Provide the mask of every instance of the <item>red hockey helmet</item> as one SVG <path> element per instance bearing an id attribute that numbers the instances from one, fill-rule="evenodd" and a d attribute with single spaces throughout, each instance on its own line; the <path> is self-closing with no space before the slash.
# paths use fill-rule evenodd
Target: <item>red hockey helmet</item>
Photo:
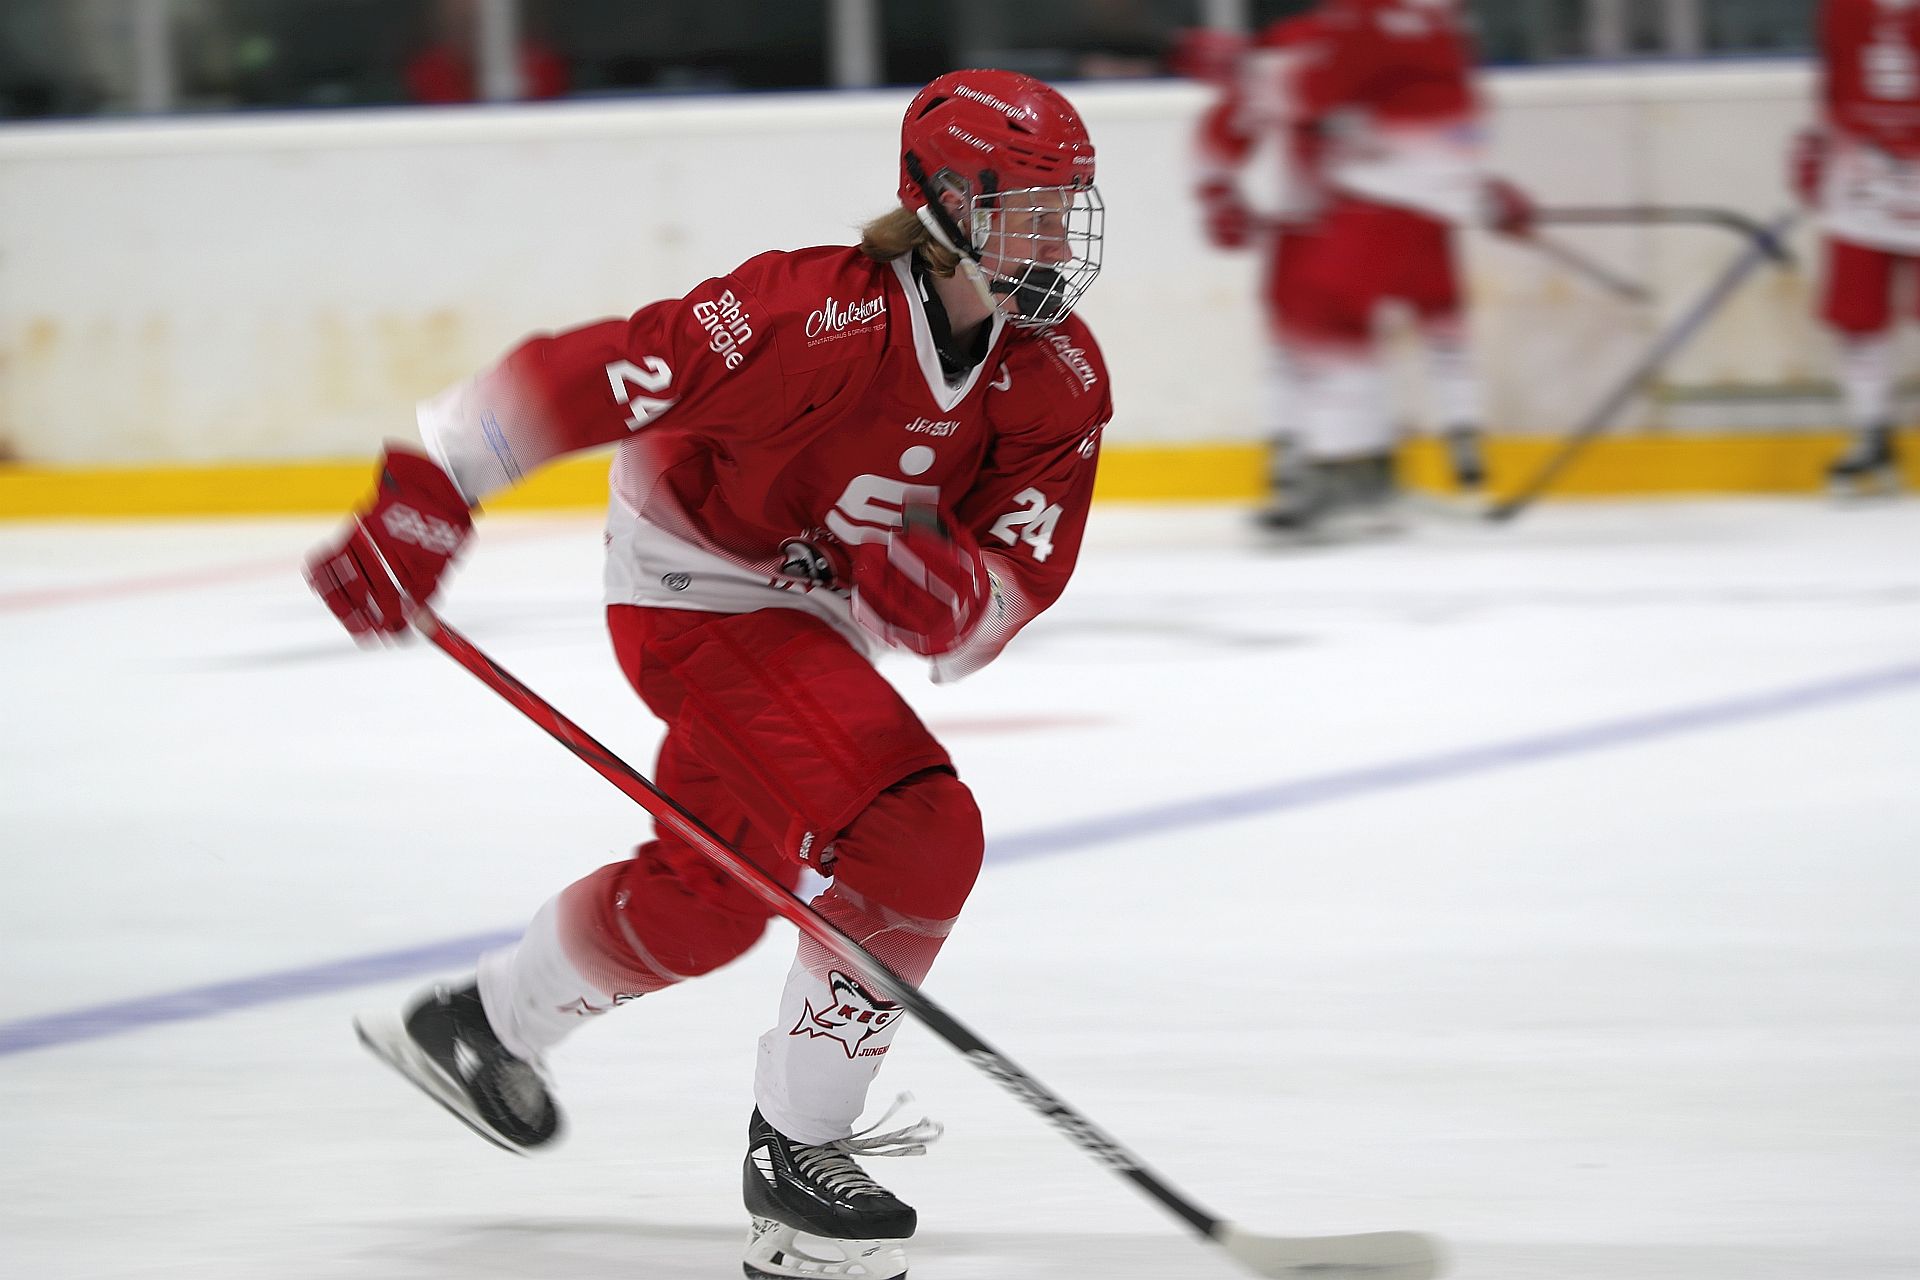
<path id="1" fill-rule="evenodd" d="M 1104 209 L 1094 184 L 1094 150 L 1078 113 L 1057 90 L 1030 76 L 999 70 L 966 70 L 945 74 L 925 86 L 910 103 L 902 124 L 900 198 L 940 240 L 985 276 L 990 292 L 1015 298 L 1017 323 L 1047 326 L 1066 316 L 1099 271 Z"/>

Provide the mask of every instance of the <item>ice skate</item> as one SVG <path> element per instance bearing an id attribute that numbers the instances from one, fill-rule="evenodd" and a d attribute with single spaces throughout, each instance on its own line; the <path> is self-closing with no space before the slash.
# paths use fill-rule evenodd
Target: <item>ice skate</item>
<path id="1" fill-rule="evenodd" d="M 1858 432 L 1848 451 L 1832 464 L 1828 471 L 1829 486 L 1837 496 L 1850 497 L 1895 493 L 1901 486 L 1893 429 L 1885 424 Z"/>
<path id="2" fill-rule="evenodd" d="M 1290 441 L 1275 441 L 1269 448 L 1268 475 L 1269 501 L 1253 513 L 1254 527 L 1263 533 L 1281 536 L 1300 535 L 1309 531 L 1327 506 L 1327 490 L 1314 465 L 1305 459 L 1298 444 Z"/>
<path id="3" fill-rule="evenodd" d="M 437 985 L 419 997 L 400 1015 L 362 1015 L 354 1020 L 360 1040 L 373 1052 L 486 1140 L 511 1152 L 522 1153 L 555 1140 L 561 1129 L 561 1117 L 538 1067 L 510 1053 L 497 1039 L 485 1015 L 476 984 L 455 989 Z"/>
<path id="4" fill-rule="evenodd" d="M 1331 508 L 1330 494 L 1315 468 L 1306 467 L 1276 483 L 1269 502 L 1254 512 L 1254 527 L 1262 533 L 1282 539 L 1305 539 L 1313 535 L 1321 519 Z"/>
<path id="5" fill-rule="evenodd" d="M 1351 458 L 1310 463 L 1289 489 L 1277 492 L 1273 502 L 1255 514 L 1256 527 L 1278 540 L 1308 543 L 1348 541 L 1400 532 L 1397 488 L 1391 455 L 1362 455 Z"/>
<path id="6" fill-rule="evenodd" d="M 1477 496 L 1486 484 L 1486 476 L 1483 442 L 1479 431 L 1471 427 L 1459 427 L 1447 432 L 1443 439 L 1457 494 L 1469 496 Z"/>
<path id="7" fill-rule="evenodd" d="M 925 1120 L 898 1130 L 876 1134 L 877 1125 L 838 1141 L 816 1146 L 796 1144 L 777 1131 L 755 1108 L 749 1125 L 749 1149 L 743 1172 L 744 1201 L 753 1219 L 742 1270 L 752 1280 L 783 1280 L 790 1277 L 845 1277 L 851 1280 L 894 1280 L 907 1274 L 905 1243 L 918 1226 L 916 1212 L 868 1175 L 852 1157 L 921 1155 L 941 1131 L 938 1125 Z"/>
<path id="8" fill-rule="evenodd" d="M 1484 519 L 1489 505 L 1483 434 L 1475 427 L 1461 426 L 1448 430 L 1438 441 L 1446 461 L 1451 485 L 1442 489 L 1413 491 L 1408 496 L 1408 508 L 1422 518 L 1445 522 L 1479 521 Z"/>
<path id="9" fill-rule="evenodd" d="M 824 1278 L 843 1277 L 847 1280 L 895 1280 L 908 1274 L 904 1240 L 875 1239 L 848 1240 L 817 1236 L 772 1219 L 753 1217 L 742 1272 L 752 1280 L 786 1280 L 797 1277 Z"/>

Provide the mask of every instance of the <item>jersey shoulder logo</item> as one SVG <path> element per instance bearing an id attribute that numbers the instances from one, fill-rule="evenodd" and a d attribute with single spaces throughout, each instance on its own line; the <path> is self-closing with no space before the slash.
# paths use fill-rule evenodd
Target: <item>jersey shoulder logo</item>
<path id="1" fill-rule="evenodd" d="M 1099 377 L 1084 349 L 1076 345 L 1066 334 L 1047 334 L 1046 339 L 1056 359 L 1079 380 L 1082 390 L 1090 390 L 1098 383 Z"/>
<path id="2" fill-rule="evenodd" d="M 717 299 L 704 300 L 693 305 L 692 315 L 709 337 L 709 350 L 722 357 L 725 369 L 731 370 L 739 366 L 745 359 L 743 349 L 753 338 L 751 318 L 732 290 L 723 291 Z"/>

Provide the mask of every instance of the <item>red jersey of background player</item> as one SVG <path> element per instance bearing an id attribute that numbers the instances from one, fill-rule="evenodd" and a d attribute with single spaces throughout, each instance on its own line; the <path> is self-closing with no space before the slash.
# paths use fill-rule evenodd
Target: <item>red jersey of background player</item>
<path id="1" fill-rule="evenodd" d="M 1819 209 L 1823 230 L 1847 244 L 1905 255 L 1920 253 L 1920 7 L 1911 0 L 1827 0 L 1820 14 L 1820 50 L 1824 74 L 1821 127 L 1798 137 L 1792 157 L 1792 180 L 1799 194 Z M 1885 291 L 1872 280 L 1843 280 L 1841 292 L 1863 298 Z M 1880 321 L 1866 313 L 1846 317 L 1829 315 L 1845 328 L 1878 327 Z M 1866 311 L 1876 314 L 1883 306 L 1877 300 Z"/>
<path id="2" fill-rule="evenodd" d="M 654 304 L 630 316 L 527 341 L 491 370 L 421 406 L 420 427 L 429 449 L 471 502 L 479 502 L 554 456 L 618 441 L 609 527 L 608 602 L 736 612 L 771 606 L 811 610 L 869 651 L 873 638 L 850 618 L 845 549 L 897 530 L 904 506 L 939 502 L 981 543 L 994 584 L 993 612 L 960 648 L 935 660 L 935 678 L 957 678 L 991 660 L 1018 629 L 1058 597 L 1073 569 L 1090 501 L 1101 429 L 1112 413 L 1107 374 L 1091 332 L 1076 315 L 1042 332 L 991 320 L 986 357 L 950 384 L 909 258 L 877 263 L 852 247 L 765 253 L 677 299 Z"/>
<path id="3" fill-rule="evenodd" d="M 1471 79 L 1471 51 L 1453 0 L 1330 0 L 1312 13 L 1272 24 L 1257 37 L 1233 77 L 1219 77 L 1226 91 L 1201 126 L 1203 176 L 1229 172 L 1240 166 L 1259 137 L 1271 131 L 1285 139 L 1288 199 L 1296 214 L 1310 211 L 1299 193 L 1318 185 L 1364 199 L 1420 210 L 1451 221 L 1469 221 L 1481 213 L 1481 137 Z"/>
<path id="4" fill-rule="evenodd" d="M 1844 135 L 1905 158 L 1920 157 L 1920 4 L 1913 0 L 1824 0 L 1820 16 L 1819 41 L 1824 73 L 1823 102 L 1828 124 Z"/>
<path id="5" fill-rule="evenodd" d="M 1189 73 L 1218 87 L 1222 94 L 1204 116 L 1197 137 L 1201 182 L 1229 180 L 1243 166 L 1261 137 L 1272 131 L 1280 138 L 1283 187 L 1280 197 L 1282 216 L 1310 213 L 1311 192 L 1319 154 L 1319 131 L 1303 114 L 1301 82 L 1312 62 L 1320 56 L 1320 22 L 1311 12 L 1268 24 L 1250 44 L 1241 37 L 1205 28 L 1188 33 L 1180 57 Z"/>
<path id="6" fill-rule="evenodd" d="M 1472 58 L 1455 0 L 1331 0 L 1316 13 L 1321 55 L 1312 61 L 1300 87 L 1303 113 L 1315 117 L 1344 108 L 1362 108 L 1382 127 L 1451 125 L 1472 119 L 1478 110 L 1470 85 Z"/>

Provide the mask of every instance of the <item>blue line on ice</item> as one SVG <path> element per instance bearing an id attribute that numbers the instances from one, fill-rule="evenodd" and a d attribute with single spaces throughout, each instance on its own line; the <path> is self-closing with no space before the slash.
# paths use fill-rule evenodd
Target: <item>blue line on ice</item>
<path id="1" fill-rule="evenodd" d="M 1920 664 L 1909 664 L 1769 692 L 1315 776 L 1144 808 L 992 839 L 987 858 L 1001 862 L 1069 852 L 1099 844 L 1292 809 L 1802 711 L 1920 686 Z M 516 932 L 496 932 L 461 938 L 0 1024 L 0 1056 L 94 1039 L 159 1024 L 209 1017 L 251 1007 L 469 966 L 478 953 L 513 941 Z"/>

